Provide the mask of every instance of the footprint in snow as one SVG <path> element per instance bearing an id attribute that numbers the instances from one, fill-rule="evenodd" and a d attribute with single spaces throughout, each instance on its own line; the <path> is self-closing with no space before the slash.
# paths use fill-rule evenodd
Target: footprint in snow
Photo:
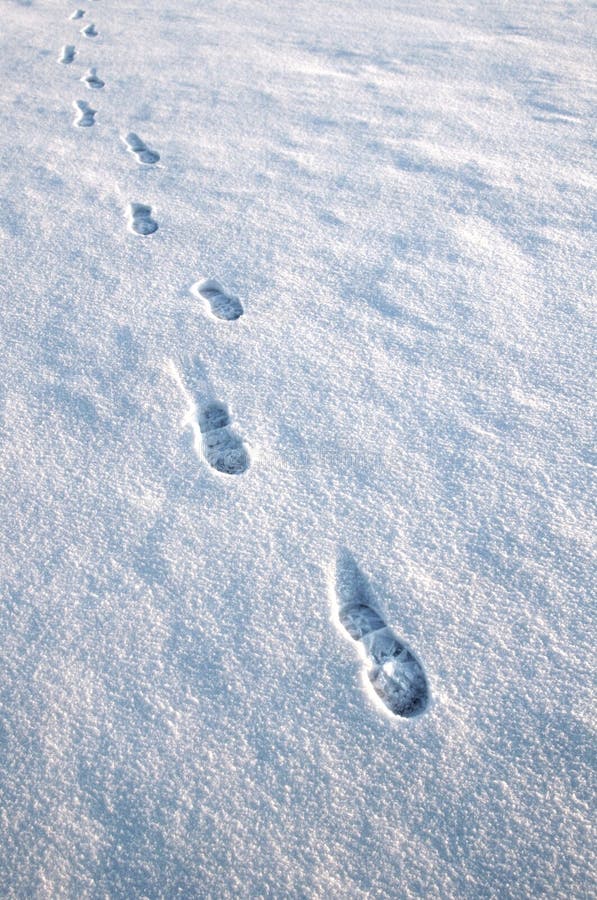
<path id="1" fill-rule="evenodd" d="M 365 661 L 367 678 L 372 689 L 388 710 L 395 715 L 406 717 L 416 716 L 424 711 L 428 702 L 428 687 L 424 672 L 419 662 L 389 628 L 376 607 L 368 581 L 349 552 L 343 549 L 337 558 L 335 590 L 338 620 L 350 637 L 356 642 Z"/>
<path id="2" fill-rule="evenodd" d="M 91 108 L 87 102 L 80 100 L 76 100 L 73 104 L 77 111 L 77 114 L 73 124 L 79 127 L 92 127 L 95 123 L 95 116 L 97 111 Z"/>
<path id="3" fill-rule="evenodd" d="M 95 67 L 91 67 L 85 75 L 80 79 L 82 82 L 86 83 L 88 88 L 93 89 L 103 89 L 106 83 L 97 76 L 97 70 Z"/>
<path id="4" fill-rule="evenodd" d="M 99 33 L 95 27 L 94 23 L 90 23 L 90 24 L 81 29 L 81 34 L 87 37 L 96 37 Z"/>
<path id="5" fill-rule="evenodd" d="M 76 54 L 76 50 L 75 46 L 71 45 L 65 45 L 62 49 L 58 62 L 64 64 L 71 64 L 74 60 Z"/>
<path id="6" fill-rule="evenodd" d="M 68 17 L 72 20 L 78 20 L 84 17 L 85 13 L 85 11 L 81 9 L 77 9 Z"/>
<path id="7" fill-rule="evenodd" d="M 202 438 L 202 447 L 203 455 L 212 468 L 224 474 L 236 475 L 241 474 L 249 468 L 249 457 L 241 439 L 230 427 L 230 418 L 226 405 L 214 401 L 204 406 L 199 415 L 198 423 Z"/>
<path id="8" fill-rule="evenodd" d="M 138 203 L 130 203 L 127 210 L 129 218 L 129 229 L 135 233 L 142 236 L 146 236 L 151 234 L 158 230 L 158 224 L 151 216 L 152 210 L 150 206 Z"/>
<path id="9" fill-rule="evenodd" d="M 208 278 L 193 285 L 190 290 L 197 297 L 207 300 L 211 312 L 213 316 L 221 320 L 232 321 L 238 319 L 244 312 L 242 304 L 238 298 L 227 293 L 220 283 L 215 278 Z"/>
<path id="10" fill-rule="evenodd" d="M 213 400 L 205 402 L 211 390 L 200 361 L 196 357 L 190 364 L 185 366 L 185 381 L 173 363 L 170 364 L 170 370 L 188 404 L 188 412 L 184 422 L 192 428 L 194 451 L 219 473 L 229 475 L 241 475 L 250 467 L 250 457 L 242 439 L 231 426 L 230 414 L 226 405 L 218 401 Z"/>
<path id="11" fill-rule="evenodd" d="M 155 164 L 160 158 L 159 153 L 148 148 L 146 144 L 135 133 L 131 132 L 123 138 L 129 152 L 133 153 L 136 157 L 139 163 L 149 165 Z"/>

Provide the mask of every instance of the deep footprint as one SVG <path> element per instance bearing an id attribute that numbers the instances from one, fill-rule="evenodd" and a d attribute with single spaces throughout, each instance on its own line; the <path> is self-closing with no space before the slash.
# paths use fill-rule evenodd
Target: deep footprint
<path id="1" fill-rule="evenodd" d="M 151 234 L 158 230 L 158 224 L 151 216 L 152 210 L 150 206 L 138 203 L 130 203 L 128 207 L 129 225 L 130 230 L 139 235 L 146 236 Z"/>
<path id="2" fill-rule="evenodd" d="M 191 292 L 196 296 L 208 301 L 212 315 L 217 318 L 222 320 L 231 321 L 238 319 L 244 312 L 243 307 L 239 299 L 235 296 L 228 294 L 219 282 L 213 278 L 209 278 L 196 283 L 191 288 Z"/>
<path id="3" fill-rule="evenodd" d="M 395 715 L 406 717 L 416 716 L 424 711 L 428 702 L 428 687 L 424 672 L 419 662 L 387 626 L 375 605 L 368 581 L 349 552 L 343 549 L 337 559 L 335 589 L 339 622 L 350 636 L 359 646 L 367 668 L 367 676 L 373 690 L 389 711 Z"/>
<path id="4" fill-rule="evenodd" d="M 71 45 L 65 45 L 62 49 L 58 62 L 64 64 L 71 64 L 74 60 L 76 54 L 76 50 L 75 46 Z"/>
<path id="5" fill-rule="evenodd" d="M 95 123 L 95 116 L 97 111 L 91 108 L 87 102 L 79 100 L 74 102 L 73 105 L 77 110 L 77 116 L 74 121 L 73 125 L 80 127 L 92 127 Z"/>
<path id="6" fill-rule="evenodd" d="M 93 23 L 91 23 L 80 30 L 82 34 L 87 37 L 96 37 L 99 33 Z"/>
<path id="7" fill-rule="evenodd" d="M 159 153 L 150 149 L 136 134 L 131 132 L 123 139 L 126 145 L 128 150 L 136 156 L 138 162 L 143 164 L 150 165 L 155 164 L 160 158 Z"/>
<path id="8" fill-rule="evenodd" d="M 169 370 L 187 403 L 187 413 L 183 423 L 191 429 L 193 436 L 193 448 L 198 457 L 208 462 L 217 472 L 227 475 L 240 475 L 250 467 L 250 456 L 243 441 L 230 425 L 230 417 L 226 404 L 206 399 L 213 395 L 212 388 L 204 368 L 199 358 L 186 359 L 183 367 L 184 377 L 174 362 L 170 361 Z"/>
<path id="9" fill-rule="evenodd" d="M 249 467 L 249 457 L 240 437 L 234 433 L 230 427 L 230 417 L 226 406 L 217 402 L 211 402 L 203 408 L 199 416 L 198 423 L 202 438 L 202 449 L 204 457 L 210 465 L 220 473 L 234 475 L 243 474 Z"/>
<path id="10" fill-rule="evenodd" d="M 85 13 L 85 11 L 81 9 L 76 9 L 71 15 L 69 18 L 72 20 L 78 20 L 84 17 Z"/>
<path id="11" fill-rule="evenodd" d="M 106 83 L 97 76 L 97 70 L 94 66 L 88 70 L 88 71 L 81 79 L 82 82 L 86 83 L 88 88 L 93 89 L 103 89 Z"/>

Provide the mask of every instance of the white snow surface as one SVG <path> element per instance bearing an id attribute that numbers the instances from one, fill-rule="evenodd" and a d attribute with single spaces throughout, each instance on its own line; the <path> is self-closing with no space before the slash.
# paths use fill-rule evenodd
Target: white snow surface
<path id="1" fill-rule="evenodd" d="M 85 0 L 85 17 L 71 22 L 75 5 L 56 0 L 1 0 L 0 356 L 0 883 L 3 897 L 587 898 L 595 895 L 591 832 L 593 752 L 590 485 L 596 459 L 591 430 L 593 137 L 595 4 L 570 0 L 143 0 Z M 365 689 L 359 649 L 334 622 L 334 564 L 343 549 L 354 555 L 388 624 L 425 667 L 431 699 L 426 713 L 410 720 L 384 715 Z M 251 466 L 237 475 L 218 474 L 202 455 L 193 407 L 222 402 Z M 245 309 L 236 321 L 218 320 L 189 288 L 212 277 Z M 127 227 L 129 204 L 148 206 L 159 230 L 140 236 Z M 123 140 L 131 131 L 161 157 L 155 165 L 140 165 Z M 73 125 L 77 99 L 97 110 L 92 128 Z M 92 91 L 81 79 L 92 66 L 106 87 Z M 77 47 L 72 64 L 57 62 L 67 45 Z M 79 33 L 93 21 L 97 37 Z"/>

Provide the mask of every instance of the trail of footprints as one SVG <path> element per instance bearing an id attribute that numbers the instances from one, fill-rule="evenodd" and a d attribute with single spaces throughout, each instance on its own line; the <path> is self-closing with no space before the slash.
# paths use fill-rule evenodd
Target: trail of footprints
<path id="1" fill-rule="evenodd" d="M 249 454 L 242 440 L 232 426 L 228 409 L 224 403 L 214 399 L 207 400 L 205 389 L 202 398 L 201 391 L 196 391 L 190 403 L 189 423 L 195 432 L 195 446 L 198 453 L 214 471 L 224 475 L 240 475 L 248 470 L 250 463 Z M 209 313 L 217 320 L 231 322 L 240 318 L 245 312 L 241 301 L 214 278 L 207 278 L 197 282 L 190 288 L 194 296 L 203 300 Z M 136 236 L 147 237 L 155 233 L 159 227 L 151 206 L 147 203 L 134 201 L 129 203 L 126 210 L 128 230 Z M 160 154 L 152 148 L 135 132 L 131 131 L 121 138 L 127 150 L 142 167 L 153 167 L 160 159 Z M 73 101 L 75 112 L 74 125 L 79 128 L 89 128 L 94 125 L 97 112 L 88 102 L 80 99 Z M 105 82 L 98 74 L 97 66 L 90 66 L 80 80 L 90 90 L 99 91 L 105 87 Z M 77 54 L 77 48 L 69 43 L 62 48 L 59 60 L 61 64 L 72 64 Z M 94 22 L 81 27 L 80 33 L 88 38 L 97 37 L 99 32 Z M 68 17 L 75 22 L 85 18 L 85 10 L 78 8 Z M 177 377 L 182 389 L 186 391 L 182 379 Z"/>
<path id="2" fill-rule="evenodd" d="M 374 600 L 367 580 L 348 551 L 342 550 L 338 556 L 335 573 L 334 592 L 335 611 L 339 625 L 357 646 L 365 664 L 366 683 L 387 712 L 395 716 L 409 718 L 422 714 L 428 705 L 428 686 L 422 666 L 411 652 L 395 635 L 386 624 Z M 243 440 L 233 426 L 228 408 L 225 403 L 209 397 L 210 391 L 199 361 L 195 362 L 183 377 L 172 362 L 171 371 L 187 401 L 188 410 L 185 422 L 192 430 L 195 451 L 214 471 L 223 476 L 240 476 L 250 467 L 250 456 Z M 190 289 L 194 297 L 203 300 L 212 318 L 229 323 L 237 320 L 245 313 L 241 301 L 214 278 L 207 278 L 194 283 Z M 134 235 L 146 237 L 155 233 L 159 227 L 149 204 L 131 201 L 127 209 L 128 228 Z M 154 166 L 160 159 L 160 154 L 151 148 L 133 131 L 122 138 L 128 152 L 143 166 Z M 97 112 L 86 101 L 78 99 L 72 102 L 76 112 L 73 124 L 80 129 L 94 126 Z M 106 85 L 92 65 L 80 79 L 89 90 L 102 90 Z M 62 47 L 58 62 L 64 65 L 73 64 L 78 50 L 70 43 Z M 85 38 L 96 38 L 100 33 L 93 22 L 80 29 Z M 76 8 L 68 19 L 76 22 L 86 17 L 85 9 Z"/>

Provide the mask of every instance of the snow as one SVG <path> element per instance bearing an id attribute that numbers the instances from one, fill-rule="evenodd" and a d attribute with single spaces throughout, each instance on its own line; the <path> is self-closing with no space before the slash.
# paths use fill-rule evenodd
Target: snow
<path id="1" fill-rule="evenodd" d="M 588 897 L 596 892 L 591 852 L 592 703 L 592 478 L 595 462 L 591 416 L 594 179 L 591 175 L 594 8 L 580 1 L 316 0 L 171 0 L 86 0 L 84 17 L 71 21 L 75 6 L 51 0 L 3 0 L 1 20 L 0 232 L 1 236 L 0 523 L 0 882 L 7 897 Z M 430 693 L 426 711 L 413 719 L 387 715 L 365 687 L 364 661 L 338 621 L 333 586 L 343 552 L 352 554 L 385 623 L 421 663 Z M 204 280 L 243 308 L 241 317 L 225 321 L 210 312 Z M 222 474 L 209 463 L 211 451 L 251 462 L 236 474 Z M 207 436 L 200 415 L 216 408 L 229 420 Z M 131 135 L 160 161 L 139 166 Z M 94 124 L 77 128 L 72 120 L 92 108 Z M 93 22 L 97 37 L 79 34 Z"/>

